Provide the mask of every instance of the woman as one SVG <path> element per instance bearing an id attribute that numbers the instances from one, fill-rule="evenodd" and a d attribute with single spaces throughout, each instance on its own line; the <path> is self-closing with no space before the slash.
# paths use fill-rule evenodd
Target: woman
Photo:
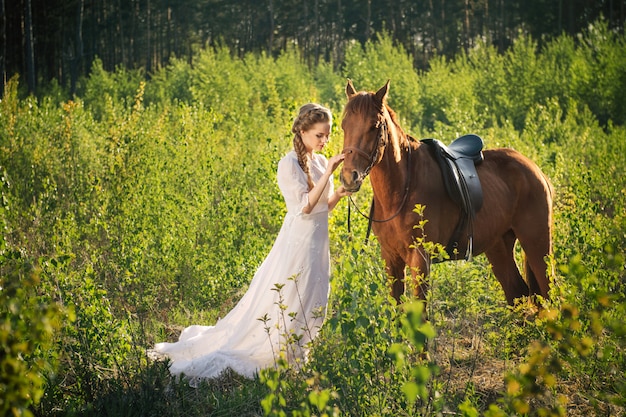
<path id="1" fill-rule="evenodd" d="M 316 335 L 323 322 L 328 298 L 330 270 L 329 255 L 328 214 L 342 197 L 349 195 L 341 185 L 335 192 L 331 175 L 344 159 L 343 153 L 327 159 L 320 152 L 329 140 L 333 116 L 327 108 L 311 103 L 301 107 L 292 127 L 293 149 L 279 161 L 277 174 L 279 186 L 287 207 L 287 213 L 278 236 L 269 254 L 255 274 L 246 293 L 234 308 L 214 326 L 191 326 L 182 331 L 178 342 L 156 344 L 155 351 L 170 358 L 170 370 L 173 375 L 184 375 L 193 386 L 204 378 L 215 377 L 228 368 L 251 378 L 261 369 L 274 365 L 281 354 L 292 362 L 306 357 L 307 345 Z"/>

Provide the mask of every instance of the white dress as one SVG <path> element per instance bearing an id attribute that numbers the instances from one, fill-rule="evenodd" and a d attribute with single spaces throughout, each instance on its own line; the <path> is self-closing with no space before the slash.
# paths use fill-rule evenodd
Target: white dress
<path id="1" fill-rule="evenodd" d="M 255 274 L 246 293 L 232 310 L 213 326 L 190 326 L 182 331 L 177 343 L 160 343 L 155 346 L 156 353 L 170 358 L 170 372 L 174 375 L 184 375 L 191 385 L 196 385 L 201 379 L 215 377 L 228 368 L 248 377 L 253 377 L 258 370 L 273 366 L 282 350 L 292 362 L 295 358 L 306 358 L 307 345 L 316 335 L 324 319 L 329 291 L 330 263 L 328 229 L 328 198 L 333 194 L 333 182 L 331 177 L 319 201 L 310 214 L 304 214 L 300 211 L 308 203 L 308 189 L 306 175 L 299 166 L 295 152 L 291 151 L 279 161 L 277 173 L 278 185 L 286 203 L 287 213 L 280 231 L 270 252 Z M 328 161 L 323 155 L 314 154 L 309 168 L 313 180 L 317 182 L 326 169 Z M 278 292 L 277 286 L 283 286 Z"/>

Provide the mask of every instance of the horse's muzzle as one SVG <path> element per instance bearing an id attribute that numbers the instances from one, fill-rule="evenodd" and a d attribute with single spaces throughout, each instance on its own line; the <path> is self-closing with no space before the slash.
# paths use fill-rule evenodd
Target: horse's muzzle
<path id="1" fill-rule="evenodd" d="M 341 173 L 340 180 L 346 191 L 351 192 L 355 192 L 359 191 L 364 179 L 364 175 L 356 170 L 350 170 L 344 168 Z"/>

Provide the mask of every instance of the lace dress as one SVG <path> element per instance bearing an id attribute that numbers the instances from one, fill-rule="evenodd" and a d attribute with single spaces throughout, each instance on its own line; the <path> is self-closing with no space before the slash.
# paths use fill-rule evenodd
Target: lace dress
<path id="1" fill-rule="evenodd" d="M 330 274 L 328 228 L 328 199 L 333 193 L 332 176 L 311 214 L 302 214 L 301 209 L 308 203 L 308 191 L 306 175 L 299 166 L 295 152 L 291 151 L 279 161 L 277 173 L 278 184 L 286 204 L 287 212 L 283 224 L 271 250 L 255 274 L 246 293 L 232 310 L 213 326 L 191 326 L 183 330 L 177 343 L 160 343 L 155 346 L 156 353 L 170 358 L 170 372 L 174 375 L 184 375 L 191 385 L 197 384 L 201 379 L 215 377 L 228 368 L 248 377 L 253 377 L 258 370 L 273 366 L 280 352 L 284 351 L 289 360 L 306 357 L 306 346 L 316 335 L 323 322 L 328 299 Z M 323 155 L 314 154 L 310 167 L 311 176 L 316 183 L 326 169 L 327 160 Z"/>

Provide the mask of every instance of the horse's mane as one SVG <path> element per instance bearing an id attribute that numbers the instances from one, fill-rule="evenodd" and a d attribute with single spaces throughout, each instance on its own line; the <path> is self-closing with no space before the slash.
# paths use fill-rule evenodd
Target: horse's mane
<path id="1" fill-rule="evenodd" d="M 407 137 L 406 133 L 404 131 L 400 125 L 397 119 L 397 116 L 394 110 L 389 107 L 389 106 L 385 104 L 385 108 L 386 108 L 395 127 L 398 132 L 401 139 L 401 140 Z"/>

